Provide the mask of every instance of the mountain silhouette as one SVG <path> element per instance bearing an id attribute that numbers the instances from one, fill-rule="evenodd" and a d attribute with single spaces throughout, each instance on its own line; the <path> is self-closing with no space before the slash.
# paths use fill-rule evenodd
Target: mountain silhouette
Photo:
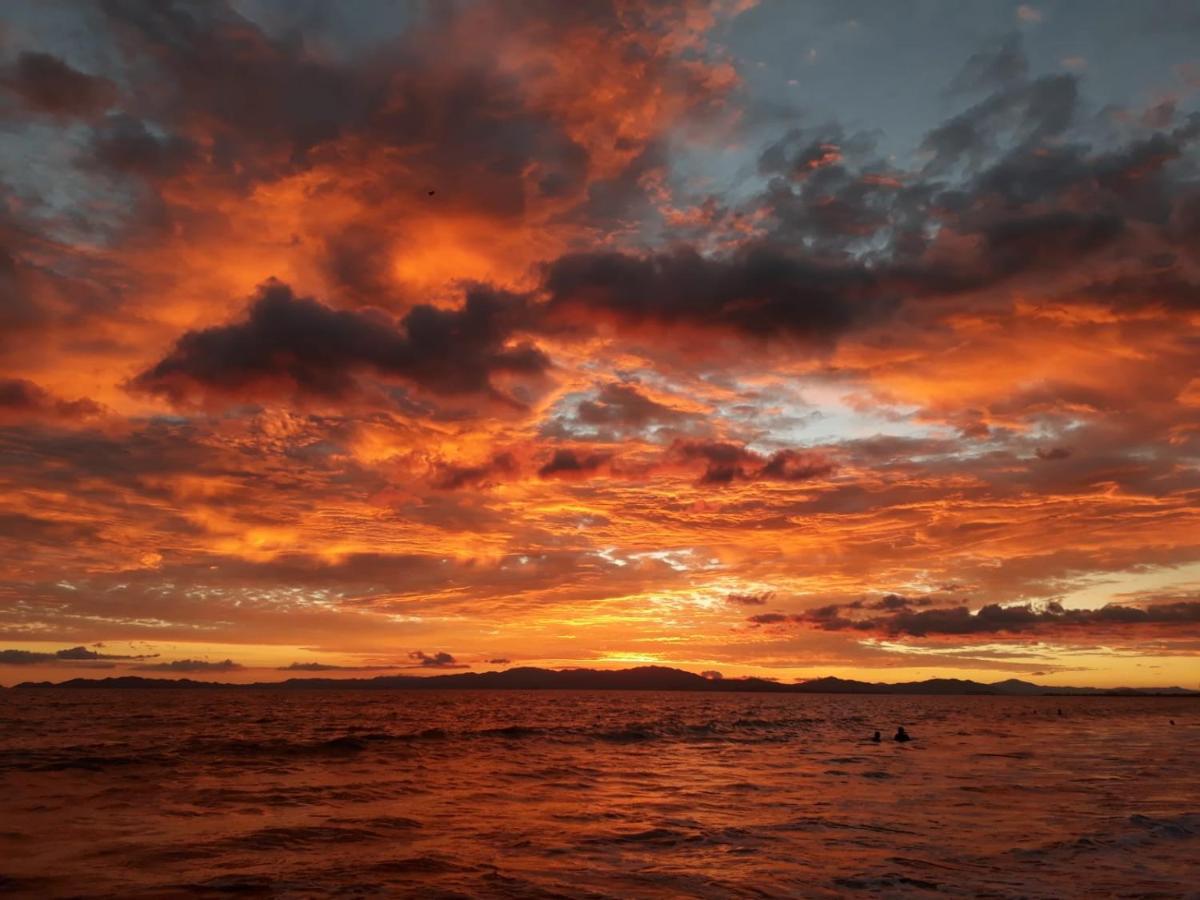
<path id="1" fill-rule="evenodd" d="M 669 667 L 645 666 L 619 670 L 573 669 L 556 670 L 528 667 L 476 673 L 462 672 L 429 676 L 386 675 L 369 678 L 293 678 L 282 681 L 243 684 L 127 676 L 94 679 L 76 678 L 61 682 L 23 682 L 14 689 L 43 688 L 190 689 L 218 688 L 287 690 L 306 689 L 505 690 L 590 690 L 855 694 L 984 695 L 1021 696 L 1060 695 L 1200 695 L 1199 692 L 1176 687 L 1156 688 L 1098 688 L 1045 686 L 1014 679 L 988 683 L 959 679 L 939 679 L 889 684 L 825 677 L 794 683 L 783 683 L 761 678 L 711 678 Z"/>

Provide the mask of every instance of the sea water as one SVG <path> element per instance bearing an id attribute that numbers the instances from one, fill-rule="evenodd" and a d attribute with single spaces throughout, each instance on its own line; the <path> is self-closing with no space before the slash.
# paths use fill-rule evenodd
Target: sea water
<path id="1" fill-rule="evenodd" d="M 31 689 L 0 691 L 0 891 L 18 896 L 153 897 L 194 895 L 496 897 L 722 897 L 979 896 L 983 897 L 1200 896 L 1200 701 L 1185 698 L 915 697 L 621 692 L 543 692 Z M 906 745 L 889 740 L 900 723 L 916 738 Z M 864 740 L 879 729 L 881 744 Z"/>

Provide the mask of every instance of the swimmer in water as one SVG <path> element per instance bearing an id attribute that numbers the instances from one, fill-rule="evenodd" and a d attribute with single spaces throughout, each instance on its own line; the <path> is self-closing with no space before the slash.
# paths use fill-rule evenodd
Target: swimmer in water
<path id="1" fill-rule="evenodd" d="M 903 726 L 899 726 L 894 737 L 894 741 L 901 742 L 908 742 L 912 739 Z"/>
<path id="2" fill-rule="evenodd" d="M 881 743 L 881 731 L 876 730 L 873 735 L 870 739 L 871 742 L 877 743 Z"/>

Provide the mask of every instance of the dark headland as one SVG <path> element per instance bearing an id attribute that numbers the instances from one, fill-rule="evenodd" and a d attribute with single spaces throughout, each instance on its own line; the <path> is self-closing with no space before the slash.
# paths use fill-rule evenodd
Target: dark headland
<path id="1" fill-rule="evenodd" d="M 457 673 L 428 676 L 388 675 L 366 678 L 292 678 L 282 681 L 241 684 L 134 676 L 71 679 L 63 682 L 23 682 L 13 689 L 50 688 L 167 689 L 261 689 L 284 690 L 311 689 L 508 690 L 615 690 L 783 693 L 1044 696 L 1081 695 L 1114 696 L 1200 696 L 1200 692 L 1177 687 L 1112 689 L 1045 686 L 1015 679 L 986 683 L 957 679 L 936 679 L 899 683 L 877 683 L 826 677 L 795 683 L 783 683 L 761 678 L 712 678 L 668 667 L 645 666 L 620 670 L 569 669 L 555 670 L 527 667 L 477 673 Z"/>

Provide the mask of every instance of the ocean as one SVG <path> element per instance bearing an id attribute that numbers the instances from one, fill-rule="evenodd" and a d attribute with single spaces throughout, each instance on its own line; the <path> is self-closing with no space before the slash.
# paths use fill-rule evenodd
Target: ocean
<path id="1" fill-rule="evenodd" d="M 1029 698 L 520 691 L 32 690 L 0 691 L 0 891 L 17 897 L 328 896 L 655 898 L 696 897 L 1200 897 L 1200 700 L 1184 698 L 1052 697 Z M 901 723 L 916 740 L 898 745 L 889 738 Z M 883 743 L 865 741 L 878 728 Z"/>

